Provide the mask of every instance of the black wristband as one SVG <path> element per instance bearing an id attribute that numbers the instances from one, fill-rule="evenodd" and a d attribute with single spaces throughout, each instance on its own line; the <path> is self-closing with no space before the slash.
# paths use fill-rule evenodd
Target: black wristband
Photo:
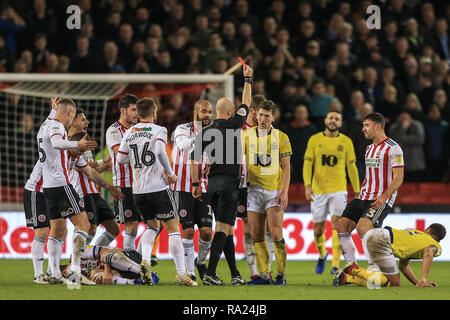
<path id="1" fill-rule="evenodd" d="M 199 186 L 199 182 L 192 182 L 192 186 L 196 187 Z"/>
<path id="2" fill-rule="evenodd" d="M 244 80 L 244 82 L 249 82 L 247 83 L 252 84 L 252 78 L 250 77 L 245 77 Z"/>

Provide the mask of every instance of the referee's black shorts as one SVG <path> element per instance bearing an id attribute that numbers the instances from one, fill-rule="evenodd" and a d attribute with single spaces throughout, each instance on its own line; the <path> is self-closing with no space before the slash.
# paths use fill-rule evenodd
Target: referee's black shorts
<path id="1" fill-rule="evenodd" d="M 212 208 L 216 221 L 234 226 L 236 218 L 236 215 L 240 192 L 238 188 L 239 180 L 235 178 L 225 175 L 218 175 L 208 179 L 207 202 Z"/>

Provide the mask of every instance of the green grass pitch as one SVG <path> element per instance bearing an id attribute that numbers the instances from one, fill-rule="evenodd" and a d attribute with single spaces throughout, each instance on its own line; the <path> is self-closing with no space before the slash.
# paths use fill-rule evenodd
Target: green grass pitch
<path id="1" fill-rule="evenodd" d="M 0 300 L 19 299 L 17 300 L 56 299 L 99 300 L 118 300 L 229 300 L 345 300 L 349 299 L 358 300 L 395 300 L 399 299 L 426 300 L 450 300 L 450 262 L 434 262 L 430 272 L 429 280 L 439 283 L 439 287 L 431 288 L 415 288 L 407 279 L 402 276 L 401 287 L 397 288 L 368 289 L 351 285 L 340 287 L 331 287 L 333 276 L 329 274 L 330 268 L 330 261 L 328 261 L 326 271 L 321 275 L 316 275 L 314 271 L 315 261 L 287 261 L 287 286 L 247 286 L 235 287 L 230 284 L 231 279 L 225 259 L 221 260 L 217 271 L 227 286 L 222 287 L 210 287 L 199 284 L 198 288 L 181 287 L 173 284 L 175 273 L 174 263 L 170 260 L 160 261 L 154 269 L 160 278 L 160 282 L 157 286 L 111 285 L 81 286 L 80 290 L 69 290 L 65 285 L 42 285 L 34 284 L 32 280 L 33 269 L 31 260 L 0 260 Z M 238 268 L 245 280 L 249 280 L 249 271 L 245 260 L 240 260 L 238 264 Z M 420 275 L 421 267 L 421 261 L 410 263 L 416 275 Z M 275 261 L 272 265 L 272 270 L 276 269 Z M 361 262 L 361 266 L 366 266 L 366 262 Z"/>

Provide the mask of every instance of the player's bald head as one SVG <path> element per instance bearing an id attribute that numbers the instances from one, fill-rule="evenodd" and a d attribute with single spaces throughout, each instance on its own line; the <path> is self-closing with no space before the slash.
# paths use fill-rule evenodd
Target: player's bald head
<path id="1" fill-rule="evenodd" d="M 216 104 L 216 113 L 219 114 L 223 115 L 227 114 L 228 111 L 232 111 L 230 112 L 234 113 L 234 108 L 235 110 L 234 103 L 229 99 L 224 97 L 224 98 L 219 99 Z"/>
<path id="2" fill-rule="evenodd" d="M 203 108 L 208 108 L 208 107 L 212 108 L 211 103 L 209 101 L 201 99 L 202 100 L 198 100 L 194 105 L 194 111 L 198 112 Z"/>
<path id="3" fill-rule="evenodd" d="M 66 111 L 71 110 L 75 111 L 76 109 L 76 105 L 74 101 L 70 99 L 68 99 L 64 98 L 66 99 L 62 99 L 57 103 L 57 107 L 56 111 L 59 112 L 68 112 Z"/>

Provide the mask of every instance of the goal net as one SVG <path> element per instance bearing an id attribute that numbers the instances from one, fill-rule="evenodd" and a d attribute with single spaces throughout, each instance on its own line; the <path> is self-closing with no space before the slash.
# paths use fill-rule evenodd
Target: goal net
<path id="1" fill-rule="evenodd" d="M 153 97 L 159 106 L 158 123 L 167 127 L 169 135 L 179 123 L 191 121 L 193 104 L 200 98 L 209 100 L 214 106 L 217 100 L 222 97 L 234 98 L 234 81 L 232 75 L 197 75 L 163 74 L 153 75 L 97 74 L 93 75 L 75 74 L 0 74 L 0 211 L 22 211 L 23 188 L 38 158 L 36 135 L 41 124 L 51 111 L 50 98 L 55 97 L 73 99 L 77 106 L 83 108 L 89 121 L 88 133 L 99 145 L 96 151 L 97 157 L 105 156 L 105 133 L 107 128 L 119 118 L 118 101 L 123 94 L 130 93 L 140 97 Z"/>

